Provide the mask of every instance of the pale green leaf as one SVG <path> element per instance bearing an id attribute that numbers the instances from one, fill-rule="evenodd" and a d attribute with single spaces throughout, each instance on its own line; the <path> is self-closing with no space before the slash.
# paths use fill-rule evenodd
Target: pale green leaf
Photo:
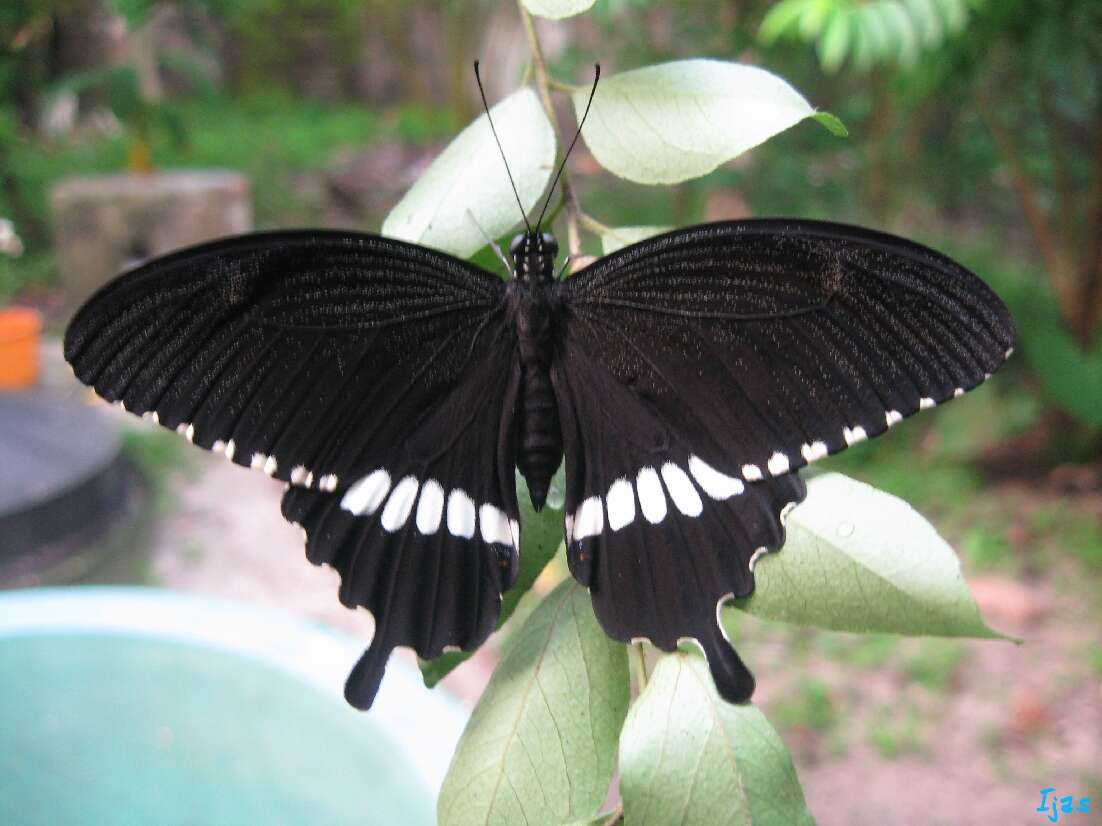
<path id="1" fill-rule="evenodd" d="M 819 39 L 817 46 L 820 63 L 824 70 L 829 73 L 835 73 L 845 61 L 851 41 L 852 25 L 851 16 L 848 9 L 836 9 L 829 18 Z"/>
<path id="2" fill-rule="evenodd" d="M 960 32 L 967 23 L 968 12 L 966 0 L 938 0 L 937 4 L 942 16 L 943 21 L 948 32 L 954 34 Z"/>
<path id="3" fill-rule="evenodd" d="M 706 664 L 697 656 L 679 652 L 660 657 L 646 687 L 629 712 L 620 737 L 620 784 L 626 823 L 637 826 L 680 826 L 684 824 L 744 824 L 748 826 L 804 826 L 815 823 L 807 809 L 791 758 L 779 736 L 756 706 L 728 704 L 718 697 Z"/>
<path id="4" fill-rule="evenodd" d="M 520 514 L 521 536 L 520 567 L 515 584 L 503 594 L 497 626 L 499 630 L 513 614 L 520 600 L 531 588 L 535 581 L 563 543 L 562 513 L 563 497 L 563 468 L 561 467 L 552 482 L 544 508 L 538 514 L 532 506 L 526 482 L 520 472 L 515 473 Z M 464 651 L 450 651 L 432 660 L 420 660 L 419 664 L 425 685 L 431 688 L 474 653 Z"/>
<path id="5" fill-rule="evenodd" d="M 865 7 L 861 7 L 851 15 L 852 35 L 853 46 L 852 51 L 852 59 L 854 67 L 858 70 L 863 72 L 868 70 L 876 60 L 876 56 L 873 39 L 865 20 Z"/>
<path id="6" fill-rule="evenodd" d="M 758 31 L 758 39 L 765 44 L 771 44 L 779 38 L 796 30 L 809 5 L 818 0 L 782 0 L 770 8 L 763 18 Z"/>
<path id="7" fill-rule="evenodd" d="M 958 557 L 933 527 L 904 501 L 841 474 L 828 474 L 809 481 L 807 499 L 788 514 L 786 543 L 781 551 L 759 557 L 754 567 L 756 587 L 751 596 L 733 601 L 734 606 L 761 618 L 842 631 L 992 638 L 1000 636 L 986 626 L 961 572 Z"/>
<path id="8" fill-rule="evenodd" d="M 662 226 L 624 226 L 612 228 L 601 236 L 603 254 L 607 255 L 617 250 L 648 238 L 671 231 L 674 227 Z"/>
<path id="9" fill-rule="evenodd" d="M 837 0 L 809 0 L 807 5 L 798 25 L 801 36 L 806 40 L 810 41 L 819 36 L 832 13 L 837 9 L 838 4 Z"/>
<path id="10" fill-rule="evenodd" d="M 381 230 L 385 235 L 437 248 L 462 257 L 469 256 L 487 244 L 483 232 L 493 239 L 503 235 L 520 222 L 520 213 L 501 156 L 495 143 L 485 113 L 459 133 L 386 217 Z M 525 211 L 529 211 L 537 204 L 552 174 L 555 155 L 555 132 L 534 91 L 524 87 L 493 107 L 491 111 Z"/>
<path id="11" fill-rule="evenodd" d="M 922 33 L 922 44 L 927 49 L 936 48 L 942 41 L 944 37 L 944 27 L 940 13 L 935 5 L 934 0 L 906 0 L 908 12 L 914 21 L 917 29 Z"/>
<path id="12" fill-rule="evenodd" d="M 917 60 L 919 52 L 919 36 L 912 19 L 899 0 L 893 0 L 877 4 L 881 19 L 889 33 L 895 55 L 895 59 L 898 65 L 907 68 L 913 66 Z"/>
<path id="13" fill-rule="evenodd" d="M 892 57 L 894 53 L 894 46 L 891 35 L 880 8 L 881 4 L 873 3 L 861 7 L 856 18 L 858 28 L 863 34 L 867 41 L 870 58 L 870 64 L 886 60 Z"/>
<path id="14" fill-rule="evenodd" d="M 594 4 L 596 0 L 523 0 L 524 7 L 532 14 L 551 19 L 562 19 L 577 15 L 589 10 Z"/>
<path id="15" fill-rule="evenodd" d="M 610 639 L 597 624 L 588 592 L 571 579 L 563 583 L 542 601 L 509 645 L 462 735 L 439 797 L 438 814 L 440 826 L 551 825 L 594 817 L 604 801 L 615 766 L 617 739 L 628 705 L 629 681 L 625 646 Z"/>
<path id="16" fill-rule="evenodd" d="M 620 177 L 642 183 L 669 184 L 701 176 L 814 113 L 813 107 L 786 81 L 760 68 L 718 60 L 694 59 L 666 63 L 612 75 L 598 88 L 583 137 L 599 164 Z M 580 90 L 573 95 L 576 112 L 580 118 L 588 97 L 588 90 Z"/>

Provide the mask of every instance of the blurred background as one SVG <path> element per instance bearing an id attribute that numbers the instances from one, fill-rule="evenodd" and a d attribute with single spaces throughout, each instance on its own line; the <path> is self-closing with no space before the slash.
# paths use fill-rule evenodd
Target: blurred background
<path id="1" fill-rule="evenodd" d="M 987 280 L 1012 308 L 1020 333 L 1018 353 L 993 383 L 823 464 L 903 497 L 934 522 L 954 547 L 989 624 L 1027 644 L 842 635 L 743 620 L 739 650 L 759 669 L 759 701 L 793 753 L 811 810 L 822 824 L 1036 823 L 1042 787 L 1102 802 L 1102 88 L 1102 5 L 1093 0 L 740 0 L 730 2 L 599 0 L 590 14 L 537 27 L 555 78 L 587 84 L 595 60 L 609 73 L 674 58 L 705 56 L 753 63 L 788 79 L 813 105 L 839 115 L 851 132 L 844 140 L 804 123 L 696 182 L 662 188 L 633 185 L 604 173 L 580 144 L 570 164 L 585 210 L 609 225 L 675 225 L 746 216 L 789 215 L 859 223 L 908 236 L 952 255 Z M 60 355 L 60 336 L 76 305 L 123 266 L 210 237 L 254 229 L 311 225 L 377 231 L 387 212 L 444 144 L 480 110 L 470 64 L 479 57 L 491 102 L 517 87 L 529 58 L 517 7 L 511 2 L 381 2 L 377 0 L 6 0 L 0 8 L 0 306 L 0 589 L 0 602 L 64 584 L 148 585 L 248 603 L 367 641 L 372 621 L 337 604 L 335 574 L 306 564 L 299 535 L 278 514 L 281 485 L 191 448 L 183 439 L 94 402 L 73 380 Z M 120 674 L 118 662 L 97 677 L 94 662 L 0 644 L 0 807 L 31 823 L 11 781 L 43 738 L 93 736 L 40 702 L 33 713 L 19 708 L 78 664 L 90 682 L 66 683 L 63 702 L 77 708 Z M 398 740 L 432 734 L 416 703 L 441 702 L 444 716 L 475 700 L 495 663 L 491 645 L 429 695 L 410 687 Z M 133 753 L 180 751 L 187 734 L 158 722 L 155 703 L 148 721 L 160 733 Z M 74 783 L 96 768 L 94 753 L 64 776 Z M 560 125 L 572 129 L 570 109 L 560 100 Z M 1070 823 L 1098 822 L 1094 815 L 1065 815 Z M 270 693 L 259 677 L 248 698 Z M 34 609 L 56 615 L 64 600 Z M 152 655 L 128 653 L 131 666 Z"/>

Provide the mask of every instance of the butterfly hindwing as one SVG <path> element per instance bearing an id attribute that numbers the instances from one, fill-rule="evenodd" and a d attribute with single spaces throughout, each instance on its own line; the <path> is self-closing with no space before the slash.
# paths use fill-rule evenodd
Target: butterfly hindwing
<path id="1" fill-rule="evenodd" d="M 408 645 L 426 660 L 440 656 L 450 646 L 470 651 L 480 645 L 496 626 L 502 592 L 511 586 L 517 574 L 520 530 L 513 472 L 515 431 L 513 420 L 520 373 L 518 364 L 509 365 L 510 351 L 503 347 L 498 358 L 488 358 L 480 367 L 481 380 L 468 380 L 436 405 L 433 414 L 408 437 L 411 448 L 422 443 L 443 448 L 429 452 L 414 451 L 408 460 L 369 472 L 346 489 L 331 493 L 291 486 L 282 500 L 284 516 L 305 529 L 308 558 L 316 564 L 329 564 L 341 574 L 340 600 L 348 607 L 364 606 L 375 616 L 375 632 L 371 645 L 350 676 L 345 691 L 349 703 L 360 708 L 370 707 L 392 648 Z M 497 381 L 499 374 L 508 377 L 507 384 Z"/>
<path id="2" fill-rule="evenodd" d="M 474 648 L 493 630 L 502 594 L 516 575 L 519 530 L 514 482 L 515 446 L 513 415 L 519 380 L 515 338 L 503 310 L 504 283 L 469 264 L 425 248 L 373 236 L 319 231 L 257 234 L 215 242 L 155 260 L 109 283 L 78 312 L 66 335 L 65 353 L 77 376 L 104 397 L 186 435 L 189 440 L 290 483 L 282 505 L 285 516 L 305 529 L 310 560 L 331 565 L 341 574 L 340 598 L 346 606 L 370 608 L 377 622 L 373 644 L 350 677 L 346 692 L 353 705 L 370 706 L 392 648 L 408 644 L 424 657 L 438 656 L 447 646 Z"/>
<path id="3" fill-rule="evenodd" d="M 787 505 L 803 500 L 805 489 L 797 474 L 748 485 L 711 453 L 706 460 L 688 449 L 633 391 L 607 371 L 598 357 L 567 333 L 554 376 L 563 426 L 566 468 L 566 537 L 571 573 L 591 591 L 596 615 L 607 633 L 624 642 L 643 637 L 663 650 L 672 651 L 683 637 L 696 639 L 704 650 L 721 695 L 732 701 L 746 701 L 753 691 L 753 678 L 721 631 L 717 608 L 726 597 L 748 595 L 754 586 L 749 562 L 757 550 L 777 550 L 785 541 L 781 515 Z"/>

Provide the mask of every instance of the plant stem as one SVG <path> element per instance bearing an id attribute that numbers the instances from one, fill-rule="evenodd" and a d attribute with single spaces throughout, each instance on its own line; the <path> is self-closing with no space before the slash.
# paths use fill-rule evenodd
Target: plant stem
<path id="1" fill-rule="evenodd" d="M 647 686 L 648 678 L 646 668 L 644 644 L 640 642 L 638 643 L 632 643 L 628 645 L 629 658 L 631 659 L 633 668 L 640 693 Z"/>
<path id="2" fill-rule="evenodd" d="M 536 87 L 544 108 L 551 122 L 557 126 L 557 120 L 550 95 L 553 83 L 548 74 L 546 63 L 531 16 L 520 0 L 517 5 L 532 54 L 532 62 L 535 72 Z M 581 255 L 579 223 L 580 208 L 570 180 L 569 171 L 564 168 L 560 179 L 560 183 L 566 207 L 567 236 L 569 253 L 573 258 Z"/>
<path id="3" fill-rule="evenodd" d="M 579 212 L 578 219 L 581 227 L 599 236 L 610 235 L 608 234 L 617 235 L 615 229 L 606 225 L 584 212 Z"/>
<path id="4" fill-rule="evenodd" d="M 603 826 L 614 826 L 623 822 L 623 809 L 621 804 L 616 807 L 613 811 L 609 813 L 607 819 L 603 821 Z"/>

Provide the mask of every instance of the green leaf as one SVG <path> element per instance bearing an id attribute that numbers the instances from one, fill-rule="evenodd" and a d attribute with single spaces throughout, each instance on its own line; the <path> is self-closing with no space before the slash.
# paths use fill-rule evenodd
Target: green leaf
<path id="1" fill-rule="evenodd" d="M 865 19 L 865 11 L 867 7 L 861 7 L 854 12 L 851 17 L 853 47 L 852 48 L 852 60 L 854 68 L 862 72 L 867 71 L 875 61 L 874 43 Z"/>
<path id="2" fill-rule="evenodd" d="M 927 49 L 936 48 L 943 41 L 945 33 L 940 13 L 933 0 L 907 0 L 907 9 L 915 23 L 917 29 L 922 32 L 923 46 Z"/>
<path id="3" fill-rule="evenodd" d="M 938 0 L 937 4 L 947 31 L 951 34 L 959 33 L 967 24 L 968 12 L 965 0 Z"/>
<path id="4" fill-rule="evenodd" d="M 524 5 L 531 14 L 551 19 L 562 19 L 577 15 L 589 10 L 594 4 L 596 0 L 523 0 Z"/>
<path id="5" fill-rule="evenodd" d="M 646 687 L 629 712 L 620 739 L 620 784 L 626 823 L 636 826 L 662 826 L 678 824 L 749 824 L 753 826 L 798 826 L 815 823 L 807 809 L 791 758 L 779 736 L 756 706 L 728 704 L 719 698 L 705 663 L 700 657 L 678 652 L 660 658 Z"/>
<path id="6" fill-rule="evenodd" d="M 849 132 L 843 122 L 836 116 L 829 112 L 823 111 L 818 111 L 811 117 L 834 135 L 840 137 L 849 137 Z"/>
<path id="7" fill-rule="evenodd" d="M 857 17 L 857 26 L 868 45 L 869 65 L 881 61 L 885 61 L 893 57 L 893 46 L 890 33 L 879 5 L 875 3 L 863 6 L 859 9 Z"/>
<path id="8" fill-rule="evenodd" d="M 520 473 L 516 472 L 516 480 L 521 529 L 520 569 L 514 586 L 503 594 L 500 612 L 496 628 L 500 629 L 513 614 L 520 600 L 530 589 L 540 574 L 562 545 L 563 469 L 553 479 L 545 507 L 537 514 L 532 506 L 525 480 Z M 450 651 L 437 658 L 418 661 L 425 685 L 431 688 L 455 668 L 472 656 L 473 652 Z"/>
<path id="9" fill-rule="evenodd" d="M 624 226 L 612 228 L 606 233 L 601 236 L 602 250 L 605 256 L 617 250 L 645 239 L 671 231 L 674 227 L 662 226 Z"/>
<path id="10" fill-rule="evenodd" d="M 889 2 L 878 3 L 876 7 L 880 12 L 880 18 L 885 24 L 894 52 L 895 62 L 902 67 L 907 68 L 912 67 L 917 61 L 919 52 L 918 35 L 913 21 L 899 0 L 893 0 Z"/>
<path id="11" fill-rule="evenodd" d="M 797 30 L 800 19 L 804 16 L 809 4 L 809 0 L 782 0 L 770 8 L 762 20 L 758 33 L 759 41 L 767 45 L 772 43 L 781 37 Z"/>
<path id="12" fill-rule="evenodd" d="M 486 234 L 493 239 L 505 234 L 519 222 L 519 210 L 501 157 L 484 113 L 460 133 L 444 150 L 387 216 L 381 229 L 384 235 L 431 246 L 465 258 L 486 245 Z M 493 107 L 491 111 L 524 208 L 529 212 L 539 200 L 551 176 L 555 155 L 555 132 L 534 91 L 524 87 Z"/>
<path id="13" fill-rule="evenodd" d="M 754 567 L 756 586 L 753 595 L 733 601 L 734 606 L 761 618 L 842 631 L 995 638 L 1002 636 L 987 627 L 962 575 L 958 557 L 932 526 L 904 501 L 841 474 L 828 474 L 809 481 L 807 499 L 787 515 L 787 541 L 780 552 L 761 556 Z"/>
<path id="14" fill-rule="evenodd" d="M 570 578 L 543 600 L 512 641 L 494 673 L 461 738 L 439 797 L 438 814 L 440 826 L 554 825 L 595 816 L 604 801 L 615 766 L 617 738 L 628 706 L 629 680 L 625 646 L 610 639 L 597 624 L 588 592 Z"/>
<path id="15" fill-rule="evenodd" d="M 620 177 L 640 183 L 667 184 L 699 177 L 815 113 L 806 100 L 783 79 L 756 67 L 715 60 L 693 59 L 665 63 L 613 75 L 605 80 L 594 99 L 583 137 L 599 164 Z M 588 99 L 588 90 L 579 90 L 573 97 L 576 112 L 580 118 Z"/>
<path id="16" fill-rule="evenodd" d="M 804 39 L 809 41 L 814 39 L 820 35 L 829 18 L 838 6 L 837 0 L 809 0 L 804 12 L 799 22 L 799 32 Z"/>
<path id="17" fill-rule="evenodd" d="M 1027 308 L 1020 316 L 1019 333 L 1025 358 L 1031 364 L 1046 390 L 1058 404 L 1090 426 L 1102 428 L 1102 337 L 1096 342 L 1092 352 L 1084 352 L 1066 332 L 1061 319 L 1053 308 L 1050 312 L 1046 302 L 1037 302 L 1035 306 Z"/>
<path id="18" fill-rule="evenodd" d="M 818 41 L 818 52 L 820 63 L 824 70 L 829 73 L 834 73 L 839 69 L 845 60 L 851 43 L 852 27 L 851 15 L 848 9 L 837 9 L 830 17 Z"/>

